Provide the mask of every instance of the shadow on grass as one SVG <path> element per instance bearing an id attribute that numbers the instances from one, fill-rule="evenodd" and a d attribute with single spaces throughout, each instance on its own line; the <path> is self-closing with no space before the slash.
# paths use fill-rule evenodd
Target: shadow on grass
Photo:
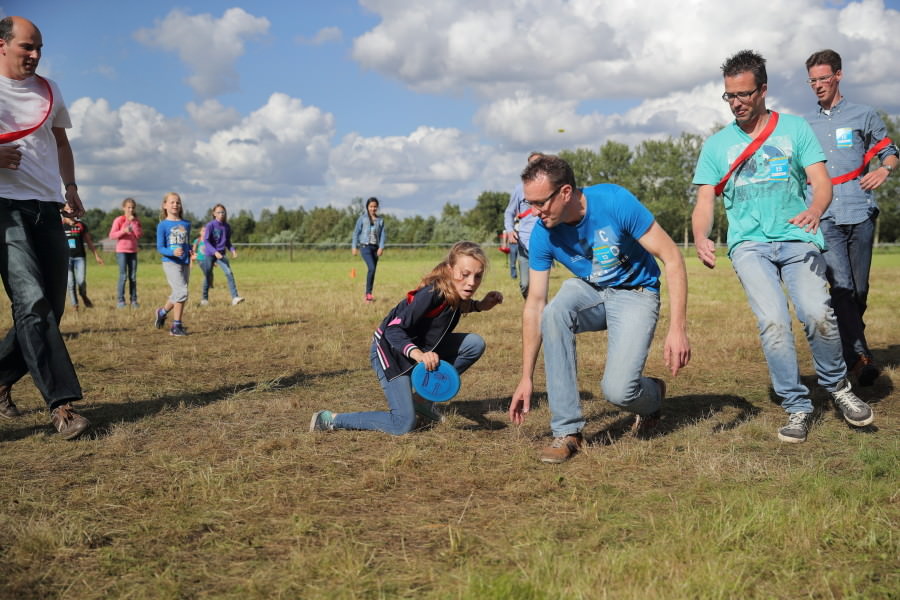
<path id="1" fill-rule="evenodd" d="M 89 327 L 79 331 L 65 332 L 61 332 L 62 338 L 66 341 L 77 339 L 79 337 L 84 334 L 112 334 L 128 332 L 131 329 L 123 328 L 93 328 Z"/>
<path id="2" fill-rule="evenodd" d="M 302 324 L 302 320 L 296 319 L 297 320 L 274 321 L 270 321 L 261 323 L 241 325 L 227 324 L 221 327 L 221 331 L 233 331 L 251 329 L 259 329 L 276 326 L 285 326 Z"/>
<path id="3" fill-rule="evenodd" d="M 716 422 L 711 429 L 713 433 L 731 430 L 759 414 L 760 410 L 742 397 L 731 395 L 717 394 L 715 395 L 697 395 L 675 396 L 666 398 L 662 408 L 662 418 L 659 424 L 650 434 L 641 436 L 641 439 L 666 436 L 685 427 L 694 426 L 700 423 L 714 418 L 730 407 L 737 411 L 729 411 L 728 420 Z M 631 434 L 631 428 L 635 421 L 635 415 L 619 410 L 606 414 L 621 415 L 601 430 L 587 437 L 587 442 L 591 445 L 611 445 L 623 437 Z"/>
<path id="4" fill-rule="evenodd" d="M 511 395 L 477 400 L 454 402 L 451 407 L 460 415 L 472 420 L 474 424 L 463 426 L 462 430 L 500 430 L 509 427 L 508 417 L 504 416 L 508 413 L 511 400 Z M 546 393 L 536 393 L 532 395 L 531 410 L 535 410 L 546 402 Z M 500 412 L 504 414 L 501 420 L 491 419 L 486 414 L 491 412 Z"/>
<path id="5" fill-rule="evenodd" d="M 339 377 L 355 372 L 349 368 L 328 372 L 316 372 L 306 373 L 299 371 L 291 375 L 271 381 L 258 382 L 254 381 L 218 387 L 210 390 L 164 396 L 131 402 L 112 404 L 104 404 L 89 408 L 78 407 L 78 412 L 87 418 L 92 422 L 92 428 L 84 438 L 97 439 L 108 436 L 114 423 L 124 423 L 136 422 L 159 413 L 167 409 L 174 409 L 183 404 L 188 408 L 201 407 L 215 403 L 240 393 L 262 388 L 274 390 L 290 388 L 314 379 Z M 47 416 L 47 426 L 32 426 L 0 432 L 0 442 L 12 441 L 25 438 L 41 431 L 53 431 L 49 421 L 49 412 L 43 411 Z"/>

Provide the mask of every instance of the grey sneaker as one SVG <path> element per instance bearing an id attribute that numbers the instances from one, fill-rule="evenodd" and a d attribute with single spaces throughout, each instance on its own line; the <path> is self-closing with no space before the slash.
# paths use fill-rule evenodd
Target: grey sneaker
<path id="1" fill-rule="evenodd" d="M 322 410 L 314 413 L 311 419 L 309 429 L 310 432 L 321 431 L 330 431 L 334 430 L 334 419 L 338 414 L 327 410 Z"/>
<path id="2" fill-rule="evenodd" d="M 239 296 L 232 298 L 232 304 L 233 306 L 241 303 L 244 302 L 244 298 Z"/>
<path id="3" fill-rule="evenodd" d="M 51 411 L 51 422 L 64 439 L 68 440 L 75 439 L 87 430 L 90 426 L 90 422 L 84 417 L 77 413 L 69 403 L 58 406 Z"/>
<path id="4" fill-rule="evenodd" d="M 0 385 L 0 417 L 8 418 L 10 419 L 18 417 L 22 414 L 11 399 L 11 386 L 4 385 Z"/>
<path id="5" fill-rule="evenodd" d="M 201 299 L 200 303 L 198 304 L 201 306 L 208 306 L 209 304 L 209 303 L 208 299 Z"/>
<path id="6" fill-rule="evenodd" d="M 164 325 L 166 320 L 167 314 L 162 308 L 155 311 L 155 319 L 154 324 L 156 329 L 161 329 Z"/>
<path id="7" fill-rule="evenodd" d="M 804 413 L 790 413 L 788 424 L 781 428 L 778 433 L 779 440 L 790 443 L 798 443 L 805 442 L 811 419 L 813 413 Z"/>
<path id="8" fill-rule="evenodd" d="M 848 379 L 845 379 L 837 390 L 832 393 L 835 405 L 840 411 L 846 421 L 852 425 L 860 427 L 868 425 L 872 423 L 874 419 L 874 415 L 872 409 L 852 392 L 852 387 Z"/>

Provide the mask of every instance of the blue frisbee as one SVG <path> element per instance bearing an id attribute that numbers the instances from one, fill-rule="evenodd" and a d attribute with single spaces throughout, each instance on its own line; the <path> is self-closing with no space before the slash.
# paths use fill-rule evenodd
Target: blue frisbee
<path id="1" fill-rule="evenodd" d="M 445 402 L 455 397 L 460 388 L 460 378 L 455 368 L 446 361 L 441 360 L 437 369 L 433 371 L 428 371 L 423 363 L 418 363 L 412 371 L 411 379 L 414 390 L 424 399 L 434 402 Z"/>

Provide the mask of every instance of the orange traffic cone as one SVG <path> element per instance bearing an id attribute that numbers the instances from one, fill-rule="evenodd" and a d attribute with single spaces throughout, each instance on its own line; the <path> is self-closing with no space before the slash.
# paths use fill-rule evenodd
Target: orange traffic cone
<path id="1" fill-rule="evenodd" d="M 350 273 L 350 278 L 356 278 L 356 270 L 355 268 L 351 268 Z"/>

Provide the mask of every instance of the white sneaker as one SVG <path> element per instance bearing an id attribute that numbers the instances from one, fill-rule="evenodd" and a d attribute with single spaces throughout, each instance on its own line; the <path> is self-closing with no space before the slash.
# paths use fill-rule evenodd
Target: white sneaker
<path id="1" fill-rule="evenodd" d="M 244 298 L 238 296 L 232 299 L 232 304 L 233 306 L 241 303 L 244 301 Z"/>
<path id="2" fill-rule="evenodd" d="M 202 299 L 200 302 L 200 306 L 207 306 L 209 305 L 209 301 L 206 299 Z"/>

